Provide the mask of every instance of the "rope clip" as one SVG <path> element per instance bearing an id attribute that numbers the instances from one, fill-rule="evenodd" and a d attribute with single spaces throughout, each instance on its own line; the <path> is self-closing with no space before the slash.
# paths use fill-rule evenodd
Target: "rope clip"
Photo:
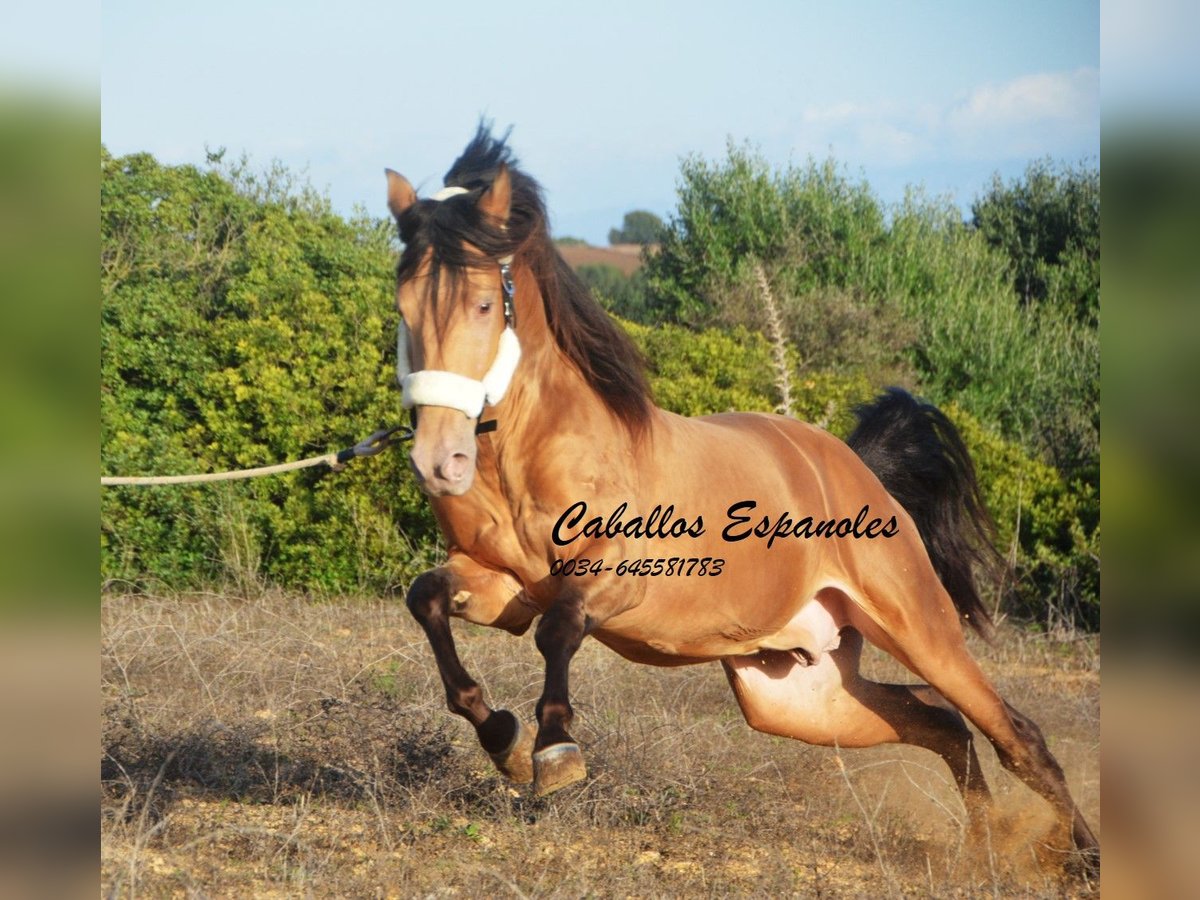
<path id="1" fill-rule="evenodd" d="M 411 440 L 414 435 L 414 429 L 397 426 L 390 429 L 382 429 L 375 432 L 352 447 L 347 448 L 339 452 L 336 456 L 337 465 L 331 467 L 337 470 L 354 459 L 375 456 L 390 445 L 393 441 L 400 442 Z M 392 438 L 397 432 L 402 432 L 396 437 Z"/>

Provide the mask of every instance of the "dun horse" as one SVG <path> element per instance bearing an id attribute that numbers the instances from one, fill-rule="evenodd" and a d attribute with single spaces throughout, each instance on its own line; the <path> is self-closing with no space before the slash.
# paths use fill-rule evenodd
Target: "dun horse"
<path id="1" fill-rule="evenodd" d="M 540 187 L 518 167 L 505 143 L 481 127 L 434 196 L 420 200 L 405 178 L 388 169 L 388 203 L 405 247 L 398 266 L 399 360 L 404 405 L 417 413 L 411 461 L 447 541 L 448 561 L 413 581 L 406 603 L 430 640 L 451 710 L 469 721 L 500 772 L 544 795 L 586 777 L 582 752 L 570 734 L 569 666 L 584 637 L 591 636 L 629 660 L 661 667 L 720 661 L 748 724 L 759 731 L 846 749 L 901 741 L 930 749 L 949 765 L 976 829 L 990 801 L 964 714 L 990 740 L 1005 767 L 1054 806 L 1062 839 L 1098 862 L 1098 846 L 1037 726 L 1003 700 L 966 650 L 960 617 L 982 631 L 988 620 L 975 588 L 972 566 L 991 552 L 972 464 L 954 428 L 938 410 L 894 389 L 863 410 L 849 445 L 808 424 L 774 415 L 732 413 L 688 419 L 653 406 L 640 355 L 568 268 L 551 243 Z M 491 708 L 456 653 L 449 620 L 455 616 L 522 635 L 536 619 L 535 642 L 546 663 L 535 736 L 508 710 Z M 927 684 L 876 684 L 858 672 L 864 638 L 896 658 Z"/>

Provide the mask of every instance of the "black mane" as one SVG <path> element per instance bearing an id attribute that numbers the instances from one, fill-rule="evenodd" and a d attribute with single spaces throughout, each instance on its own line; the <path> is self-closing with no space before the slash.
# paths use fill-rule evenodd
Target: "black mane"
<path id="1" fill-rule="evenodd" d="M 496 139 L 487 123 L 481 122 L 473 138 L 445 175 L 444 185 L 464 188 L 468 192 L 440 202 L 426 199 L 412 204 L 398 219 L 400 237 L 405 246 L 397 269 L 400 282 L 411 277 L 428 253 L 431 259 L 430 298 L 438 297 L 440 278 L 448 277 L 451 296 L 464 269 L 495 265 L 497 260 L 510 255 L 532 269 L 542 295 L 546 318 L 558 345 L 608 407 L 636 434 L 647 423 L 652 406 L 643 357 L 630 338 L 609 317 L 562 258 L 550 238 L 540 185 L 519 168 L 519 163 L 506 143 L 509 132 Z M 479 211 L 479 199 L 491 186 L 502 164 L 507 167 L 512 185 L 512 204 L 506 229 Z"/>

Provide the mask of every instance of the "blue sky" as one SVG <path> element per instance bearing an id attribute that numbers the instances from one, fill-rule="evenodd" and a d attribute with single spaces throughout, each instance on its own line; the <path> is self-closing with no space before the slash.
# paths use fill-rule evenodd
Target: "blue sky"
<path id="1" fill-rule="evenodd" d="M 370 215 L 385 216 L 383 167 L 392 166 L 431 193 L 483 115 L 513 130 L 511 142 L 526 168 L 546 189 L 556 235 L 578 235 L 600 244 L 628 209 L 645 208 L 667 217 L 673 208 L 679 160 L 690 152 L 720 158 L 728 138 L 753 143 L 775 166 L 833 155 L 852 175 L 865 177 L 884 201 L 898 200 L 909 183 L 968 204 L 995 172 L 1014 177 L 1035 157 L 1096 161 L 1100 134 L 1100 11 L 1098 2 L 784 3 L 562 3 L 252 2 L 173 3 L 109 0 L 101 6 L 102 138 L 114 154 L 148 150 L 166 162 L 203 162 L 205 146 L 246 154 L 262 168 L 275 159 L 306 175 L 344 214 L 361 205 Z"/>

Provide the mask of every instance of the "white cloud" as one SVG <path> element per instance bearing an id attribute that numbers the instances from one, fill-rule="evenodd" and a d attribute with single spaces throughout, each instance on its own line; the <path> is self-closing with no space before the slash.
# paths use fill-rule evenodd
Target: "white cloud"
<path id="1" fill-rule="evenodd" d="M 816 125 L 826 123 L 843 123 L 849 120 L 858 119 L 866 115 L 873 115 L 879 112 L 881 108 L 846 102 L 824 106 L 810 106 L 803 111 L 802 118 L 807 123 Z"/>
<path id="2" fill-rule="evenodd" d="M 858 138 L 867 154 L 872 157 L 890 161 L 894 164 L 906 164 L 918 158 L 929 149 L 927 140 L 913 130 L 885 121 L 863 122 L 858 127 Z"/>
<path id="3" fill-rule="evenodd" d="M 1066 73 L 1040 73 L 1020 77 L 1004 83 L 983 85 L 972 91 L 964 101 L 951 109 L 947 117 L 948 128 L 954 134 L 969 138 L 980 133 L 1047 125 L 1073 127 L 1080 125 L 1098 124 L 1099 86 L 1099 70 L 1089 67 Z"/>
<path id="4" fill-rule="evenodd" d="M 980 85 L 949 109 L 945 115 L 938 141 L 948 158 L 963 160 L 985 160 L 1039 156 L 1074 156 L 1096 151 L 1099 134 L 1100 78 L 1097 68 L 1086 67 L 1069 72 L 1039 73 L 1023 76 L 1003 83 Z"/>
<path id="5" fill-rule="evenodd" d="M 857 164 L 877 166 L 904 166 L 916 162 L 997 160 L 1044 155 L 1065 156 L 1093 152 L 1099 136 L 1099 71 L 1092 66 L 1069 72 L 1049 72 L 1024 75 L 1005 82 L 980 85 L 941 107 L 929 103 L 897 104 L 838 103 L 807 107 L 789 129 L 794 136 L 793 151 L 820 156 L 831 151 L 835 156 Z"/>

